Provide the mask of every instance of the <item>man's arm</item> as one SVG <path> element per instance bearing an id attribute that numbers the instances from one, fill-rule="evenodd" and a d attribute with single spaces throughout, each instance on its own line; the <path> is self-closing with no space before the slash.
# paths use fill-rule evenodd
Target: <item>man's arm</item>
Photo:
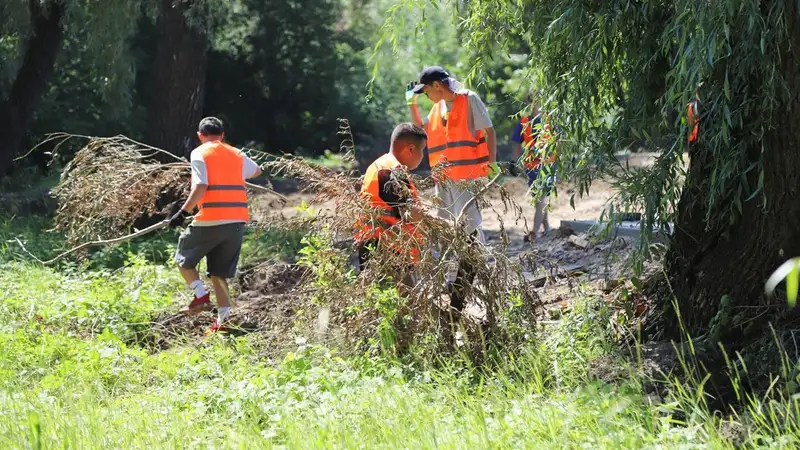
<path id="1" fill-rule="evenodd" d="M 194 184 L 191 189 L 189 196 L 183 205 L 182 210 L 188 214 L 192 212 L 202 198 L 208 188 L 208 184 Z"/>
<path id="2" fill-rule="evenodd" d="M 190 156 L 191 178 L 191 188 L 189 196 L 181 208 L 186 214 L 191 214 L 194 209 L 202 198 L 208 187 L 208 173 L 206 164 L 201 152 L 193 151 Z"/>
<path id="3" fill-rule="evenodd" d="M 246 155 L 242 154 L 243 158 L 243 171 L 242 175 L 245 180 L 256 177 L 260 176 L 262 172 L 261 169 L 256 162 L 255 162 Z"/>
<path id="4" fill-rule="evenodd" d="M 491 128 L 487 128 L 483 130 L 486 137 L 487 144 L 489 155 L 489 163 L 493 163 L 497 161 L 496 156 L 497 151 L 496 142 L 496 133 L 493 127 Z"/>
<path id="5" fill-rule="evenodd" d="M 487 107 L 476 93 L 470 91 L 469 100 L 469 106 L 470 124 L 474 130 L 483 130 L 486 139 L 489 155 L 489 163 L 496 162 L 497 145 L 496 138 L 496 133 L 492 124 Z"/>
<path id="6" fill-rule="evenodd" d="M 512 155 L 513 161 L 518 161 L 522 156 L 522 151 L 523 151 L 521 143 L 517 142 L 512 142 Z"/>
<path id="7" fill-rule="evenodd" d="M 409 106 L 412 122 L 420 127 L 424 127 L 424 123 L 421 114 L 420 114 L 418 105 L 415 100 L 413 103 L 409 104 Z"/>
<path id="8" fill-rule="evenodd" d="M 421 222 L 425 214 L 424 210 L 417 203 L 413 202 L 408 202 L 405 206 L 401 208 L 401 212 L 409 218 L 411 223 L 417 223 Z"/>
<path id="9" fill-rule="evenodd" d="M 398 218 L 414 223 L 419 222 L 423 218 L 424 212 L 419 205 L 410 194 L 410 182 L 408 173 L 403 169 L 395 169 L 393 170 L 382 170 L 378 172 L 379 186 L 379 195 L 381 199 L 394 209 Z"/>

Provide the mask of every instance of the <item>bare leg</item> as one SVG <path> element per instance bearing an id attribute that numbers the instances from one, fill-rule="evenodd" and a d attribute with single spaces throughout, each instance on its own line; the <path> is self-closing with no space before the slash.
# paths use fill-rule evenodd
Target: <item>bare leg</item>
<path id="1" fill-rule="evenodd" d="M 187 285 L 191 285 L 194 282 L 200 280 L 199 272 L 194 268 L 187 268 L 179 267 L 179 270 L 185 281 Z"/>
<path id="2" fill-rule="evenodd" d="M 179 267 L 180 272 L 189 287 L 193 290 L 194 300 L 188 305 L 183 307 L 180 311 L 180 313 L 188 315 L 193 315 L 202 311 L 206 311 L 212 308 L 208 298 L 208 294 L 200 280 L 199 274 L 195 268 L 187 268 Z M 202 295 L 197 295 L 199 291 Z"/>
<path id="3" fill-rule="evenodd" d="M 540 227 L 544 225 L 546 232 L 549 228 L 548 217 L 547 205 L 548 207 L 548 197 L 543 197 L 536 202 L 534 221 L 532 232 L 534 236 L 538 233 Z"/>
<path id="4" fill-rule="evenodd" d="M 545 204 L 543 210 L 543 221 L 544 233 L 546 234 L 550 232 L 551 228 L 549 222 L 549 204 Z"/>
<path id="5" fill-rule="evenodd" d="M 217 303 L 217 307 L 230 307 L 230 299 L 228 286 L 227 281 L 223 278 L 212 276 L 210 276 Z"/>

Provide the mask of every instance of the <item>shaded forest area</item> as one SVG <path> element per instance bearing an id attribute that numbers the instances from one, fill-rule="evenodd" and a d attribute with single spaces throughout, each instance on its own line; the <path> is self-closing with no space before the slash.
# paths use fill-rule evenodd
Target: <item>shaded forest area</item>
<path id="1" fill-rule="evenodd" d="M 385 14 L 394 4 L 386 0 L 211 1 L 205 0 L 177 0 L 82 2 L 74 0 L 12 1 L 0 5 L 0 126 L 7 143 L 0 155 L 0 174 L 10 175 L 35 166 L 43 170 L 49 160 L 45 147 L 15 162 L 47 134 L 58 131 L 97 136 L 123 134 L 184 156 L 195 145 L 194 128 L 200 117 L 213 114 L 226 121 L 229 141 L 236 145 L 277 153 L 315 155 L 338 149 L 337 118 L 349 118 L 360 151 L 381 152 L 393 124 L 406 119 L 404 87 L 424 65 L 437 63 L 450 67 L 456 74 L 466 77 L 475 57 L 460 46 L 451 8 L 425 13 L 426 28 L 399 38 L 388 36 L 384 26 Z M 518 93 L 524 58 L 501 57 L 471 80 L 493 109 L 500 130 L 510 132 L 514 124 L 509 117 L 520 109 L 524 95 Z M 396 18 L 410 25 L 420 21 L 419 12 L 404 9 Z M 68 160 L 75 148 L 61 153 L 61 162 Z M 374 52 L 375 43 L 383 41 L 389 44 Z"/>

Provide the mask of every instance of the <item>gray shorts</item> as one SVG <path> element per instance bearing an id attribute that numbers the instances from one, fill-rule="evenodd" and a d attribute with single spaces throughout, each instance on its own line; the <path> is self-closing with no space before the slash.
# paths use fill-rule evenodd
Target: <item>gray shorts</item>
<path id="1" fill-rule="evenodd" d="M 435 186 L 435 194 L 441 201 L 443 205 L 438 208 L 437 214 L 439 218 L 451 222 L 460 215 L 464 206 L 475 196 L 470 190 L 453 183 L 437 183 Z M 481 242 L 485 243 L 485 238 L 481 227 L 482 223 L 482 216 L 477 201 L 471 203 L 465 214 L 465 227 L 468 234 L 472 233 L 476 231 Z M 480 178 L 481 181 L 488 180 L 487 178 Z"/>
<path id="2" fill-rule="evenodd" d="M 203 257 L 207 257 L 207 275 L 222 278 L 234 278 L 242 245 L 245 223 L 230 223 L 221 225 L 209 226 L 190 226 L 184 230 L 179 239 L 175 259 L 176 263 L 183 268 L 195 268 Z"/>

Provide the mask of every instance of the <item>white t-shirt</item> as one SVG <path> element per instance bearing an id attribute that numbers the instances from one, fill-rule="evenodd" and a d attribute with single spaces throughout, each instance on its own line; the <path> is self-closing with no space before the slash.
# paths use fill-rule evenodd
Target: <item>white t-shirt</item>
<path id="1" fill-rule="evenodd" d="M 191 172 L 191 183 L 192 187 L 201 184 L 208 185 L 208 173 L 207 166 L 199 147 L 192 151 L 190 156 Z M 239 150 L 243 158 L 242 180 L 245 180 L 254 176 L 259 170 L 258 164 L 251 159 Z M 200 221 L 194 220 L 191 225 L 194 226 L 213 226 L 234 223 L 242 223 L 242 220 L 228 220 L 206 221 Z"/>
<path id="2" fill-rule="evenodd" d="M 464 89 L 457 92 L 457 94 L 466 94 L 468 97 L 468 127 L 473 135 L 477 135 L 477 131 L 492 128 L 493 126 L 488 110 L 478 94 L 468 89 Z M 449 111 L 452 110 L 453 102 L 445 102 L 446 107 L 441 109 L 443 116 Z M 423 117 L 423 126 L 427 125 L 429 121 L 428 117 Z"/>

